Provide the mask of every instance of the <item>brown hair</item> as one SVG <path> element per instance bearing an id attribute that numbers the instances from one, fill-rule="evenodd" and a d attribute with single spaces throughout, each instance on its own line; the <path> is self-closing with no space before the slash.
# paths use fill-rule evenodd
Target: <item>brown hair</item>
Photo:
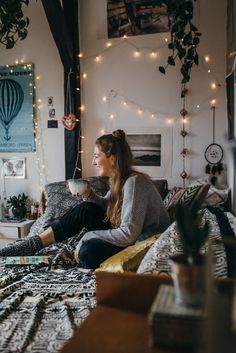
<path id="1" fill-rule="evenodd" d="M 121 220 L 122 196 L 122 189 L 125 182 L 130 175 L 139 173 L 133 170 L 132 166 L 133 162 L 133 158 L 131 150 L 129 145 L 126 140 L 126 136 L 124 130 L 117 130 L 110 134 L 104 135 L 100 137 L 96 140 L 96 144 L 100 151 L 102 151 L 108 158 L 112 155 L 115 156 L 114 169 L 113 175 L 110 178 L 110 185 L 111 197 L 108 205 L 107 212 L 107 218 L 111 223 L 113 227 L 119 227 Z"/>

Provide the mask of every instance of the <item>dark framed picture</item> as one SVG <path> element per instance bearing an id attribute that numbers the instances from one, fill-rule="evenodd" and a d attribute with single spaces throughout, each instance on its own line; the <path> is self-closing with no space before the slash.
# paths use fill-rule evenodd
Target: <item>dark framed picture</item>
<path id="1" fill-rule="evenodd" d="M 161 167 L 161 134 L 127 134 L 127 140 L 131 148 L 133 154 L 134 160 L 134 166 L 156 166 Z"/>
<path id="2" fill-rule="evenodd" d="M 121 1 L 111 0 L 107 0 L 107 20 L 108 38 L 120 37 L 125 35 L 130 36 L 147 34 L 165 32 L 170 32 L 170 18 L 168 17 L 166 4 L 152 0 L 127 0 Z"/>

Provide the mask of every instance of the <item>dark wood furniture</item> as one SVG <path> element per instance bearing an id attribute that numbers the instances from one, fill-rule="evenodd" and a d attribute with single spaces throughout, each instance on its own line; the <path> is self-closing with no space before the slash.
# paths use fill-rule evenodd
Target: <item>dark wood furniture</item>
<path id="1" fill-rule="evenodd" d="M 163 284 L 171 284 L 171 278 L 152 275 L 145 275 L 133 273 L 119 274 L 100 272 L 96 274 L 97 282 L 97 305 L 88 317 L 76 331 L 73 337 L 69 340 L 61 351 L 61 353 L 175 353 L 179 351 L 170 349 L 150 348 L 147 315 L 151 305 L 160 285 Z"/>

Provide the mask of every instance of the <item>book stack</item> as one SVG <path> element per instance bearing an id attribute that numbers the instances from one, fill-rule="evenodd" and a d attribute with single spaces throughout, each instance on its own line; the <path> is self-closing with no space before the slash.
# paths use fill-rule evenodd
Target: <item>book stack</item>
<path id="1" fill-rule="evenodd" d="M 161 286 L 153 303 L 148 317 L 149 327 L 149 334 L 151 346 L 156 347 L 160 346 L 167 347 L 174 347 L 187 348 L 194 347 L 202 343 L 202 333 L 204 321 L 204 310 L 200 308 L 188 307 L 176 304 L 174 300 L 174 290 L 173 286 L 167 285 L 161 285 Z"/>

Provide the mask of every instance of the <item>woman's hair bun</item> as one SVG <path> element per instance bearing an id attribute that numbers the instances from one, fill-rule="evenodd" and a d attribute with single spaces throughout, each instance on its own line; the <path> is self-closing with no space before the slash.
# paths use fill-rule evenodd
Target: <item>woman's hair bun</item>
<path id="1" fill-rule="evenodd" d="M 125 136 L 126 136 L 124 131 L 119 129 L 117 130 L 116 130 L 112 132 L 112 136 L 119 139 L 123 141 L 124 139 L 125 141 Z"/>

